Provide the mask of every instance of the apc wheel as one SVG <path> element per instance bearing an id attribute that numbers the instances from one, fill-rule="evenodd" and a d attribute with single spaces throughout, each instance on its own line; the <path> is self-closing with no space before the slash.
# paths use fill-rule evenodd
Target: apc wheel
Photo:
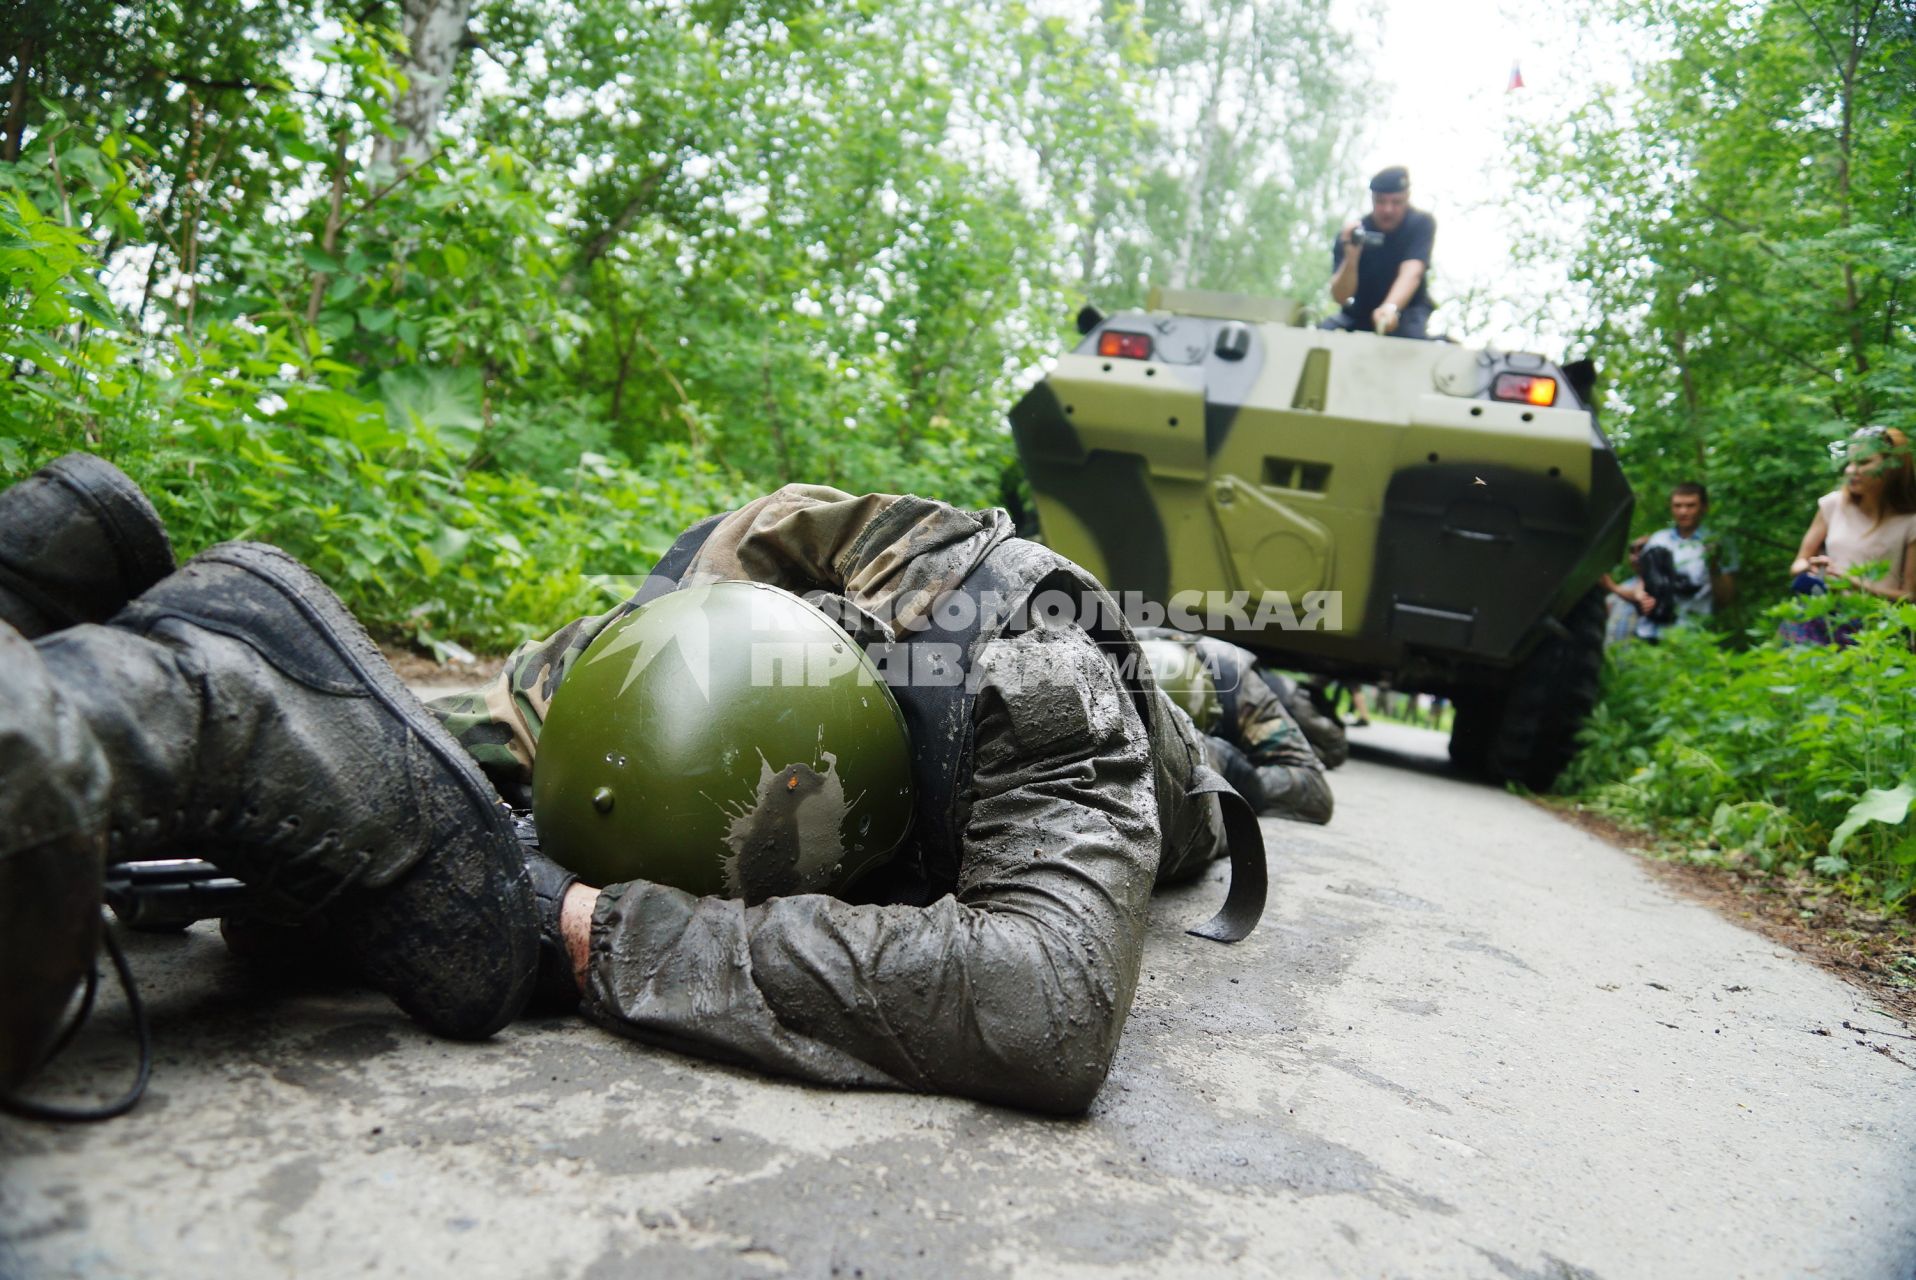
<path id="1" fill-rule="evenodd" d="M 1576 733 L 1599 699 L 1605 611 L 1602 591 L 1594 589 L 1583 597 L 1563 620 L 1567 633 L 1546 638 L 1518 669 L 1506 693 L 1493 730 L 1485 736 L 1482 772 L 1495 782 L 1516 781 L 1534 791 L 1546 791 L 1576 753 Z M 1457 759 L 1457 738 L 1453 733 L 1452 754 Z"/>

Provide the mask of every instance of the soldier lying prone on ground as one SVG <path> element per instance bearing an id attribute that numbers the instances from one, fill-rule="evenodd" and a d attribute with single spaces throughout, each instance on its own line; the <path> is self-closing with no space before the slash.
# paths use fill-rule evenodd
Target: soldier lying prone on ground
<path id="1" fill-rule="evenodd" d="M 213 548 L 174 573 L 163 529 L 137 489 L 98 459 L 69 460 L 0 496 L 0 713 L 0 754 L 9 782 L 0 804 L 0 938 L 29 980 L 0 1003 L 0 1088 L 11 1091 L 35 1070 L 94 943 L 102 860 L 203 855 L 254 887 L 272 920 L 324 920 L 355 968 L 432 1031 L 486 1037 L 524 1009 L 537 967 L 591 1018 L 641 1040 L 825 1083 L 944 1091 L 1051 1112 L 1083 1111 L 1107 1074 L 1138 978 L 1146 903 L 1153 886 L 1195 876 L 1231 846 L 1233 891 L 1210 936 L 1242 937 L 1262 907 L 1263 861 L 1255 823 L 1205 761 L 1196 735 L 1134 661 L 1135 643 L 1113 605 L 1075 622 L 1046 623 L 1025 606 L 1047 591 L 1102 601 L 1102 589 L 1073 564 L 1014 535 L 1003 511 L 965 512 L 929 500 L 793 486 L 687 531 L 637 599 L 520 652 L 491 689 L 423 710 L 328 589 L 284 553 L 245 543 Z M 890 863 L 837 897 L 807 889 L 796 869 L 835 865 L 799 813 L 762 846 L 779 857 L 770 868 L 747 866 L 758 842 L 726 849 L 739 885 L 798 890 L 750 902 L 634 880 L 588 888 L 540 857 L 528 862 L 486 777 L 519 800 L 531 782 L 546 714 L 596 637 L 611 634 L 646 601 L 725 579 L 824 595 L 855 631 L 887 623 L 897 650 L 956 654 L 964 680 L 895 690 L 908 729 L 914 823 Z M 954 630 L 913 610 L 952 592 L 1004 603 Z M 761 762 L 794 798 L 822 793 L 821 755 L 806 766 Z"/>
<path id="2" fill-rule="evenodd" d="M 1193 682 L 1180 684 L 1196 693 L 1182 703 L 1205 740 L 1209 761 L 1259 814 L 1323 825 L 1332 818 L 1333 798 L 1322 761 L 1275 682 L 1284 679 L 1256 668 L 1255 656 L 1244 648 L 1217 639 L 1154 626 L 1136 632 L 1149 649 L 1168 644 L 1184 651 Z M 1178 689 L 1167 689 L 1178 702 Z M 1284 680 L 1285 690 L 1296 689 Z"/>

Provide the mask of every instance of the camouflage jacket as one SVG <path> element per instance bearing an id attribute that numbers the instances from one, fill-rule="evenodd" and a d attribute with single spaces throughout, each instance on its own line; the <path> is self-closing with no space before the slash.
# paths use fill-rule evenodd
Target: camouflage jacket
<path id="1" fill-rule="evenodd" d="M 1214 639 L 1165 628 L 1141 630 L 1140 635 L 1192 645 L 1219 690 L 1217 722 L 1198 726 L 1199 731 L 1219 739 L 1243 753 L 1256 774 L 1263 814 L 1320 824 L 1330 821 L 1334 800 L 1323 765 L 1291 711 L 1255 669 L 1255 657 L 1248 650 Z"/>
<path id="2" fill-rule="evenodd" d="M 1187 773 L 1201 757 L 1196 742 L 1155 743 L 1112 663 L 1081 629 L 1034 629 L 1009 641 L 1002 660 L 1072 672 L 1073 680 L 1009 688 L 987 671 L 973 706 L 975 745 L 957 883 L 928 907 L 852 903 L 812 894 L 749 905 L 639 881 L 605 888 L 595 913 L 586 1013 L 637 1038 L 815 1080 L 950 1092 L 1054 1112 L 1083 1110 L 1106 1074 L 1136 986 L 1148 898 L 1163 859 L 1190 871 L 1222 850 L 1217 813 L 1166 845 L 1153 771 L 1169 753 L 1188 752 Z M 699 549 L 684 582 L 750 577 L 800 592 L 823 588 L 898 630 L 1013 535 L 1008 516 L 883 495 L 856 497 L 818 486 L 790 486 L 723 517 Z M 510 795 L 528 783 L 544 713 L 567 671 L 601 631 L 630 607 L 625 604 L 520 649 L 492 685 L 435 704 L 450 728 Z M 918 502 L 915 519 L 876 521 L 898 502 Z"/>
<path id="3" fill-rule="evenodd" d="M 1260 665 L 1255 668 L 1257 675 L 1276 695 L 1295 721 L 1325 770 L 1335 770 L 1349 759 L 1348 737 L 1342 724 L 1320 704 L 1310 688 L 1298 684 L 1273 668 Z"/>

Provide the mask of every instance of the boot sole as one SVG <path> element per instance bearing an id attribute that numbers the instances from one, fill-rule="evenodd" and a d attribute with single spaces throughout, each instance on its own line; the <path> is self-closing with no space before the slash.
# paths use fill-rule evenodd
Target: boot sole
<path id="1" fill-rule="evenodd" d="M 508 987 L 494 1009 L 454 1011 L 413 1001 L 404 974 L 384 973 L 373 963 L 371 975 L 411 1016 L 438 1033 L 462 1039 L 483 1039 L 521 1014 L 533 988 L 538 959 L 536 913 L 522 855 L 492 786 L 437 720 L 397 676 L 356 618 L 314 573 L 285 551 L 260 543 L 225 543 L 203 552 L 195 560 L 225 565 L 266 583 L 315 629 L 390 715 L 399 720 L 460 784 L 488 832 L 474 833 L 480 851 L 491 845 L 506 876 L 503 892 L 521 900 L 518 911 L 504 903 L 508 920 L 516 918 L 524 927 L 506 929 Z M 391 883 L 357 892 L 349 910 L 379 943 L 396 944 L 408 926 L 407 915 L 417 911 L 429 921 L 444 898 L 458 896 L 450 884 L 459 868 L 447 867 L 439 849 L 429 849 Z"/>

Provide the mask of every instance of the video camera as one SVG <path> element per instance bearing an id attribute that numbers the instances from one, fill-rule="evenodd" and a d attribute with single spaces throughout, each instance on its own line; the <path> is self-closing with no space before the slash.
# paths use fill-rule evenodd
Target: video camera
<path id="1" fill-rule="evenodd" d="M 1648 618 L 1653 624 L 1668 625 L 1676 619 L 1676 600 L 1692 598 L 1701 590 L 1702 584 L 1678 572 L 1672 553 L 1664 546 L 1651 546 L 1644 549 L 1638 560 L 1638 572 L 1644 591 L 1657 601 Z"/>
<path id="2" fill-rule="evenodd" d="M 1375 249 L 1381 247 L 1384 243 L 1386 238 L 1385 233 L 1360 227 L 1353 229 L 1350 235 L 1350 241 L 1353 246 Z"/>

